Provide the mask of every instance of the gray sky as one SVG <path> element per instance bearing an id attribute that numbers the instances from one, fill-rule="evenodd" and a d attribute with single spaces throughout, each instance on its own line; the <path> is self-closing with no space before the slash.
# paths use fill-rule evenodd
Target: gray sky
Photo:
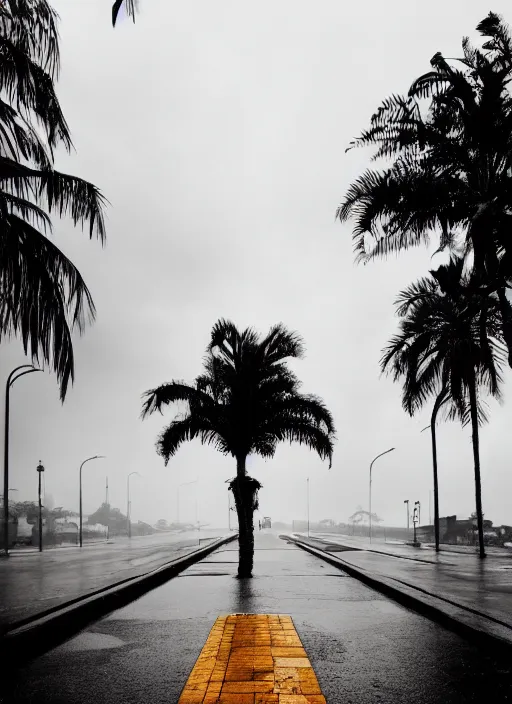
<path id="1" fill-rule="evenodd" d="M 58 92 L 78 153 L 58 157 L 58 168 L 95 182 L 112 204 L 107 213 L 108 243 L 105 249 L 65 222 L 56 223 L 54 240 L 80 269 L 93 294 L 98 311 L 97 322 L 75 341 L 77 379 L 62 407 L 55 378 L 49 374 L 32 374 L 17 382 L 11 394 L 11 487 L 19 489 L 11 498 L 36 499 L 38 459 L 46 466 L 46 489 L 60 506 L 78 509 L 78 466 L 89 455 L 104 454 L 108 457 L 84 467 L 84 511 L 93 511 L 104 498 L 105 474 L 109 477 L 111 503 L 126 511 L 126 474 L 137 469 L 144 478 L 131 477 L 133 519 L 176 519 L 176 485 L 199 478 L 198 484 L 181 489 L 181 519 L 193 521 L 196 490 L 200 519 L 219 526 L 227 522 L 226 480 L 235 474 L 234 461 L 197 442 L 183 447 L 166 469 L 154 449 L 155 437 L 174 411 L 140 422 L 140 393 L 172 378 L 191 380 L 198 374 L 212 324 L 221 316 L 264 332 L 279 320 L 305 337 L 307 359 L 293 364 L 306 391 L 322 396 L 334 415 L 339 437 L 331 470 L 305 447 L 281 445 L 272 461 L 250 458 L 249 470 L 265 485 L 259 496 L 262 513 L 284 521 L 306 517 L 306 477 L 310 477 L 312 519 L 344 520 L 368 499 L 368 464 L 377 453 L 393 446 L 397 448 L 374 466 L 373 507 L 388 523 L 405 524 L 404 499 L 422 501 L 422 518 L 427 518 L 432 476 L 429 432 L 419 433 L 429 421 L 430 409 L 412 420 L 401 411 L 399 386 L 379 377 L 379 352 L 397 326 L 392 303 L 397 293 L 433 265 L 428 250 L 421 249 L 364 267 L 353 264 L 351 227 L 334 222 L 335 210 L 351 181 L 369 164 L 369 152 L 343 150 L 367 123 L 372 112 L 389 93 L 406 91 L 412 79 L 429 69 L 429 59 L 437 51 L 457 57 L 463 35 L 475 36 L 474 27 L 489 10 L 476 0 L 361 2 L 283 0 L 270 2 L 142 0 L 136 25 L 126 20 L 111 30 L 108 0 L 53 0 L 61 19 L 62 72 Z M 491 402 L 492 422 L 480 431 L 484 513 L 496 523 L 511 523 L 510 408 Z M 468 516 L 475 506 L 470 430 L 453 423 L 439 427 L 440 513 Z M 19 341 L 0 347 L 1 378 L 25 359 Z M 501 0 L 491 7 L 511 22 L 510 5 Z M 504 394 L 508 402 L 512 385 L 508 372 Z"/>

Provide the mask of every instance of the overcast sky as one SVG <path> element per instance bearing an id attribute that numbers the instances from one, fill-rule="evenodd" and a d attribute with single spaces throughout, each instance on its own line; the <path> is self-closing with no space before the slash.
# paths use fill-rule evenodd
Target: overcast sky
<path id="1" fill-rule="evenodd" d="M 352 180 L 370 164 L 368 151 L 343 152 L 384 98 L 392 92 L 404 92 L 415 77 L 428 70 L 434 52 L 457 57 L 463 34 L 476 38 L 475 26 L 490 9 L 475 0 L 360 2 L 285 0 L 250 3 L 237 0 L 141 0 L 136 25 L 125 18 L 114 31 L 110 25 L 110 0 L 53 0 L 60 17 L 62 72 L 57 91 L 74 139 L 76 153 L 59 155 L 58 168 L 95 182 L 109 200 L 106 249 L 65 222 L 56 223 L 54 240 L 79 268 L 94 295 L 98 319 L 76 343 L 76 381 L 62 407 L 55 378 L 50 373 L 27 375 L 14 386 L 11 395 L 11 488 L 11 499 L 37 499 L 37 461 L 45 465 L 46 490 L 58 505 L 78 509 L 78 468 L 83 459 L 99 453 L 108 456 L 84 467 L 84 511 L 91 512 L 102 502 L 108 473 L 111 503 L 126 511 L 126 475 L 132 471 L 132 509 L 133 520 L 176 519 L 177 485 L 198 479 L 198 483 L 181 488 L 180 519 L 193 521 L 196 496 L 200 520 L 218 526 L 227 524 L 226 480 L 235 475 L 235 461 L 195 442 L 182 447 L 166 468 L 154 449 L 155 437 L 174 411 L 140 421 L 140 393 L 172 378 L 192 381 L 199 372 L 212 325 L 221 316 L 264 333 L 278 321 L 304 336 L 307 358 L 293 364 L 306 392 L 321 395 L 334 415 L 338 434 L 332 469 L 304 447 L 280 445 L 274 459 L 249 458 L 249 471 L 265 485 L 260 494 L 261 513 L 278 520 L 302 519 L 306 514 L 306 478 L 310 476 L 311 518 L 344 521 L 360 506 L 368 508 L 368 464 L 378 452 L 397 447 L 374 465 L 373 509 L 389 523 L 405 525 L 404 499 L 422 501 L 422 522 L 427 518 L 432 476 L 429 432 L 419 433 L 429 423 L 430 409 L 412 420 L 402 412 L 399 386 L 379 376 L 379 352 L 398 325 L 392 304 L 399 290 L 428 271 L 435 245 L 363 267 L 354 265 L 350 226 L 334 221 L 335 210 Z M 496 523 L 512 523 L 510 450 L 511 381 L 508 372 L 503 407 L 491 401 L 491 423 L 480 431 L 484 515 Z M 440 513 L 467 517 L 475 507 L 470 429 L 451 423 L 439 426 Z M 1 377 L 26 360 L 19 341 L 0 346 Z M 511 21 L 510 3 L 500 0 L 491 7 Z"/>

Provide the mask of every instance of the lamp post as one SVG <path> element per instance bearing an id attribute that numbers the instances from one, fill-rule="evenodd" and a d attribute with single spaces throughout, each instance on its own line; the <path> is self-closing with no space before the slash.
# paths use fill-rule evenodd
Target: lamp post
<path id="1" fill-rule="evenodd" d="M 9 554 L 9 540 L 8 531 L 9 525 L 8 502 L 9 464 L 9 437 L 10 389 L 14 382 L 22 376 L 34 372 L 43 371 L 31 365 L 21 365 L 12 370 L 7 379 L 5 390 L 5 420 L 4 443 L 4 549 L 6 558 Z M 22 369 L 26 369 L 16 376 L 15 373 Z"/>
<path id="2" fill-rule="evenodd" d="M 369 531 L 370 543 L 372 540 L 372 508 L 371 499 L 372 477 L 372 467 L 375 461 L 382 456 L 396 449 L 393 447 L 381 453 L 375 457 L 372 461 L 370 465 L 369 476 Z"/>
<path id="3" fill-rule="evenodd" d="M 135 471 L 129 473 L 127 477 L 127 530 L 128 536 L 131 540 L 131 531 L 130 508 L 129 483 L 130 477 L 135 474 L 141 476 L 139 472 Z"/>
<path id="4" fill-rule="evenodd" d="M 80 517 L 79 524 L 80 522 L 79 531 L 79 544 L 81 548 L 83 544 L 82 529 L 82 522 L 83 524 L 82 517 L 82 468 L 85 463 L 95 459 L 103 458 L 106 456 L 94 456 L 84 460 L 80 466 L 79 475 L 79 513 Z"/>
<path id="5" fill-rule="evenodd" d="M 409 539 L 410 524 L 409 522 L 410 518 L 409 513 L 409 500 L 404 500 L 404 504 L 406 504 L 407 516 L 407 538 Z"/>
<path id="6" fill-rule="evenodd" d="M 44 467 L 40 461 L 37 467 L 38 477 L 38 493 L 39 515 L 39 552 L 42 552 L 43 548 L 42 527 L 42 512 L 41 489 L 41 476 L 44 471 Z"/>
<path id="7" fill-rule="evenodd" d="M 415 502 L 415 505 L 413 513 L 413 521 L 414 531 L 413 544 L 416 548 L 417 546 L 417 523 L 419 522 L 418 511 L 417 502 Z"/>
<path id="8" fill-rule="evenodd" d="M 183 483 L 178 485 L 177 492 L 177 523 L 179 527 L 180 519 L 180 512 L 179 508 L 180 502 L 180 489 L 181 487 L 190 485 L 198 483 L 198 479 L 192 481 Z"/>
<path id="9" fill-rule="evenodd" d="M 416 501 L 415 503 L 415 507 L 417 507 L 417 518 L 419 524 L 421 520 L 420 514 L 421 506 L 420 501 Z"/>

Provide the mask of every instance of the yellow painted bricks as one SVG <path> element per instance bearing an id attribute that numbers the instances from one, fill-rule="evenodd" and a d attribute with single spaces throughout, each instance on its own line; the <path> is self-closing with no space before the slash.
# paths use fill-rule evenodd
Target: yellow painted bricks
<path id="1" fill-rule="evenodd" d="M 284 615 L 235 614 L 218 617 L 190 675 L 179 699 L 179 704 L 327 704 L 316 677 L 290 616 Z"/>

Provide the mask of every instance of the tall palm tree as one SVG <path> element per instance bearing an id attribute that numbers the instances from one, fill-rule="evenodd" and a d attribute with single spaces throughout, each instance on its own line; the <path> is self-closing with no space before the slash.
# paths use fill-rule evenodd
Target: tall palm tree
<path id="1" fill-rule="evenodd" d="M 501 369 L 505 359 L 499 301 L 496 294 L 480 294 L 471 284 L 470 277 L 463 273 L 464 260 L 452 258 L 448 265 L 443 265 L 402 292 L 397 299 L 397 313 L 401 318 L 398 334 L 393 337 L 384 351 L 380 369 L 393 372 L 394 380 L 403 380 L 403 407 L 411 415 L 421 408 L 429 398 L 435 397 L 434 411 L 432 415 L 435 504 L 436 523 L 439 519 L 437 476 L 437 459 L 435 441 L 435 422 L 438 411 L 444 403 L 448 403 L 448 417 L 460 419 L 464 425 L 471 422 L 475 480 L 475 496 L 477 513 L 480 557 L 485 557 L 481 488 L 479 445 L 479 425 L 487 419 L 481 397 L 482 388 L 496 398 L 500 398 Z"/>
<path id="2" fill-rule="evenodd" d="M 512 76 L 512 40 L 508 28 L 497 14 L 491 12 L 476 28 L 486 40 L 481 49 L 475 48 L 466 37 L 462 42 L 463 58 L 446 60 L 439 52 L 431 60 L 432 69 L 412 83 L 407 96 L 394 95 L 386 99 L 371 119 L 371 127 L 349 146 L 373 146 L 376 150 L 373 159 L 392 159 L 392 165 L 386 169 L 365 171 L 351 186 L 336 213 L 343 222 L 352 216 L 355 220 L 353 235 L 358 258 L 364 262 L 428 241 L 435 232 L 441 247 L 472 254 L 474 274 L 471 283 L 482 291 L 497 292 L 500 304 L 504 337 L 509 351 L 509 364 L 512 368 L 512 306 L 506 294 L 512 282 L 512 98 L 509 87 Z"/>
<path id="3" fill-rule="evenodd" d="M 46 0 L 5 0 L 0 7 L 0 341 L 7 336 L 20 335 L 25 351 L 38 363 L 40 358 L 56 371 L 63 401 L 74 369 L 71 333 L 74 326 L 82 331 L 86 321 L 94 318 L 94 305 L 89 291 L 77 268 L 46 236 L 52 231 L 51 213 L 70 217 L 74 224 L 87 225 L 90 237 L 97 236 L 103 243 L 105 238 L 103 215 L 104 200 L 95 186 L 81 179 L 58 172 L 53 167 L 53 151 L 60 144 L 69 151 L 72 146 L 69 130 L 53 86 L 59 70 L 59 47 L 56 14 Z"/>
<path id="4" fill-rule="evenodd" d="M 115 28 L 115 26 L 121 9 L 124 9 L 128 15 L 128 16 L 132 17 L 134 23 L 137 9 L 137 0 L 116 0 L 112 7 L 112 23 Z"/>
<path id="5" fill-rule="evenodd" d="M 286 364 L 286 358 L 302 358 L 304 351 L 302 340 L 297 334 L 290 332 L 281 324 L 273 326 L 263 340 L 250 328 L 240 332 L 232 322 L 221 319 L 213 327 L 204 362 L 204 372 L 191 384 L 179 381 L 173 381 L 146 392 L 142 413 L 144 417 L 170 403 L 182 401 L 188 405 L 187 413 L 176 417 L 162 432 L 157 442 L 157 450 L 167 464 L 183 442 L 198 437 L 203 444 L 213 444 L 216 449 L 236 459 L 237 474 L 228 486 L 234 495 L 239 527 L 239 556 L 238 577 L 252 577 L 254 548 L 253 513 L 257 508 L 257 493 L 261 486 L 258 481 L 246 475 L 246 459 L 251 453 L 272 459 L 279 441 L 299 442 L 316 451 L 322 459 L 328 459 L 331 467 L 335 431 L 332 416 L 319 397 L 299 393 L 300 382 Z"/>

